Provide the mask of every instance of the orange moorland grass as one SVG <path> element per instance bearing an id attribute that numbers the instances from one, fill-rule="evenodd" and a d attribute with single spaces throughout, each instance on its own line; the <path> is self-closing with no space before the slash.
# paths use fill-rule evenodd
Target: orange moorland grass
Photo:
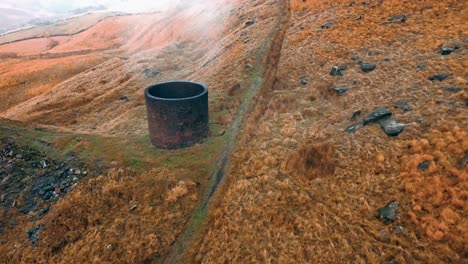
<path id="1" fill-rule="evenodd" d="M 330 176 L 334 174 L 335 171 L 334 150 L 331 144 L 317 143 L 311 143 L 306 144 L 299 149 L 298 152 L 292 155 L 287 162 L 287 166 L 293 175 L 306 178 L 307 180 L 311 180 L 315 178 L 321 178 Z"/>
<path id="2" fill-rule="evenodd" d="M 0 255 L 10 262 L 31 262 L 88 263 L 143 263 L 150 260 L 157 261 L 165 255 L 183 229 L 199 199 L 201 189 L 208 176 L 208 169 L 204 166 L 203 173 L 193 174 L 199 170 L 171 166 L 170 169 L 158 168 L 144 173 L 128 169 L 113 170 L 106 174 L 80 182 L 74 189 L 52 207 L 44 218 L 34 223 L 29 222 L 26 216 L 21 217 L 15 230 L 5 230 L 7 242 L 0 247 Z M 221 36 L 212 36 L 213 42 L 200 39 L 203 43 L 183 43 L 187 48 L 181 49 L 178 42 L 162 51 L 146 51 L 129 58 L 114 58 L 72 78 L 58 85 L 51 91 L 8 111 L 9 117 L 30 121 L 34 123 L 49 124 L 65 128 L 73 128 L 75 132 L 95 133 L 108 135 L 116 132 L 127 133 L 128 126 L 132 129 L 131 133 L 142 137 L 147 130 L 145 122 L 143 89 L 153 82 L 168 79 L 188 78 L 207 83 L 210 88 L 210 99 L 226 98 L 223 102 L 212 101 L 211 115 L 227 113 L 224 122 L 227 128 L 238 108 L 242 91 L 229 96 L 227 91 L 236 82 L 245 87 L 251 83 L 251 72 L 244 68 L 247 63 L 255 64 L 262 40 L 267 38 L 275 22 L 269 15 L 277 6 L 263 2 L 245 1 L 246 11 L 234 10 L 228 19 L 228 34 Z M 245 28 L 245 19 L 238 19 L 241 14 L 247 17 L 255 14 L 264 17 L 249 28 L 251 39 L 258 39 L 245 46 L 238 32 Z M 29 240 L 26 231 L 35 225 L 41 225 L 39 242 L 33 246 Z M 145 78 L 142 71 L 147 68 L 160 70 L 162 77 Z M 108 153 L 111 147 L 104 146 L 102 150 L 117 163 L 121 162 L 120 153 Z M 78 151 L 87 144 L 96 144 L 90 141 L 76 143 L 73 151 Z M 70 141 L 65 140 L 56 142 L 58 147 L 66 148 Z M 132 99 L 126 103 L 117 99 L 123 94 Z M 220 43 L 209 47 L 216 52 L 206 51 L 207 44 Z M 179 158 L 175 153 L 166 162 Z M 113 144 L 111 139 L 104 144 Z M 209 66 L 202 66 L 210 60 Z M 208 156 L 215 158 L 214 152 Z"/>
<path id="3" fill-rule="evenodd" d="M 451 23 L 464 20 L 461 10 L 463 3 L 456 1 L 422 1 L 418 2 L 384 1 L 356 1 L 352 8 L 349 1 L 308 1 L 291 1 L 292 19 L 283 47 L 274 85 L 265 87 L 259 94 L 246 122 L 224 183 L 213 205 L 203 233 L 195 242 L 185 256 L 186 263 L 246 263 L 267 262 L 296 263 L 379 263 L 388 262 L 457 263 L 463 260 L 465 251 L 466 211 L 460 204 L 466 204 L 466 169 L 455 169 L 456 160 L 463 158 L 464 145 L 461 141 L 467 126 L 465 105 L 466 91 L 453 95 L 442 90 L 450 85 L 466 86 L 463 49 L 453 56 L 440 57 L 438 47 L 444 41 L 449 45 L 461 39 L 464 23 Z M 381 106 L 390 107 L 396 120 L 407 123 L 405 131 L 397 137 L 388 137 L 377 124 L 359 128 L 353 135 L 342 130 Z M 409 142 L 425 139 L 433 145 L 431 137 L 444 132 L 443 126 L 455 127 L 458 123 L 458 133 L 442 140 L 454 143 L 447 148 L 443 143 L 435 154 L 428 150 L 417 157 L 407 153 Z M 435 156 L 449 159 L 436 171 L 431 168 L 425 173 L 437 173 L 436 177 L 425 185 L 404 173 L 415 169 L 416 163 L 424 158 L 436 160 Z M 398 218 L 387 226 L 375 217 L 376 211 L 393 200 L 399 201 Z M 350 58 L 356 56 L 377 63 L 377 71 L 366 74 Z M 438 72 L 448 73 L 453 77 L 444 84 L 429 82 L 427 77 Z M 425 197 L 424 204 L 436 198 L 448 205 L 439 208 L 436 201 L 431 207 L 415 206 L 418 195 Z M 331 66 L 348 64 L 343 77 L 330 77 Z M 389 23 L 389 18 L 404 12 L 410 18 L 405 24 Z M 407 113 L 392 106 L 400 100 L 409 100 L 412 110 Z M 346 95 L 337 96 L 333 88 L 342 86 L 353 88 Z M 321 25 L 331 21 L 336 22 L 330 29 L 320 30 Z M 348 119 L 359 109 L 361 113 L 354 122 Z M 426 71 L 418 71 L 417 64 L 425 64 Z M 308 80 L 307 86 L 300 83 L 301 75 Z M 421 210 L 413 217 L 412 210 Z"/>
<path id="4" fill-rule="evenodd" d="M 59 201 L 45 217 L 34 224 L 42 226 L 39 235 L 41 239 L 36 245 L 32 245 L 27 239 L 26 230 L 32 227 L 30 223 L 22 226 L 21 232 L 16 231 L 7 233 L 6 239 L 22 238 L 15 245 L 7 244 L 0 248 L 0 255 L 4 256 L 6 261 L 10 263 L 44 263 L 53 261 L 59 263 L 101 263 L 105 262 L 114 263 L 139 263 L 162 256 L 166 253 L 175 239 L 182 230 L 187 217 L 199 199 L 198 185 L 185 176 L 191 172 L 185 169 L 154 169 L 143 173 L 128 169 L 115 169 L 106 174 L 89 180 L 76 186 L 71 193 Z"/>
<path id="5" fill-rule="evenodd" d="M 451 241 L 451 246 L 461 252 L 467 252 L 466 242 L 468 238 L 468 222 L 466 218 L 468 197 L 468 169 L 464 160 L 468 151 L 468 144 L 466 131 L 457 126 L 451 128 L 447 126 L 439 130 L 433 130 L 429 132 L 425 139 L 409 141 L 410 151 L 403 159 L 401 175 L 405 181 L 404 190 L 412 195 L 412 207 L 408 214 L 412 222 L 422 228 L 430 238 L 438 241 L 443 240 Z M 422 171 L 417 167 L 424 162 L 430 162 L 429 168 Z"/>
<path id="6" fill-rule="evenodd" d="M 3 111 L 14 106 L 51 90 L 58 84 L 98 64 L 103 61 L 102 55 L 79 55 L 77 56 L 69 56 L 62 58 L 42 59 L 20 60 L 13 59 L 5 61 L 1 63 L 2 69 L 0 84 L 0 94 L 1 100 L 0 111 Z"/>

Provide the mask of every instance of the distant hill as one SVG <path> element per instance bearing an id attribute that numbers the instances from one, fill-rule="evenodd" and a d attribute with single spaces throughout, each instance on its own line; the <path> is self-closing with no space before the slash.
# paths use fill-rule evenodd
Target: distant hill
<path id="1" fill-rule="evenodd" d="M 34 14 L 30 12 L 23 10 L 16 9 L 10 8 L 0 8 L 0 21 L 2 21 L 0 24 L 0 34 L 20 25 L 25 24 L 31 20 L 33 17 L 34 19 Z"/>

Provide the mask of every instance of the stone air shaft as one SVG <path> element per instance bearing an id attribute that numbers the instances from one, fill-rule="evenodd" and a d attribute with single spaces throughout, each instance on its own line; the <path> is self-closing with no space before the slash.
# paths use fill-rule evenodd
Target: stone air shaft
<path id="1" fill-rule="evenodd" d="M 209 135 L 209 127 L 208 88 L 203 84 L 187 81 L 171 81 L 169 82 L 159 83 L 149 87 L 145 91 L 150 140 L 153 145 L 158 148 L 169 149 L 174 149 L 188 147 L 200 142 Z"/>

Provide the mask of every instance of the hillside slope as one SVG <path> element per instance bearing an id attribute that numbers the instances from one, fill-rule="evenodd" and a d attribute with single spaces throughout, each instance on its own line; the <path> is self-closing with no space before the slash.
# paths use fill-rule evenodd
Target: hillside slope
<path id="1" fill-rule="evenodd" d="M 18 121 L 13 123 L 0 121 L 0 144 L 21 153 L 33 153 L 34 159 L 58 155 L 55 164 L 72 156 L 72 164 L 100 165 L 96 172 L 79 179 L 71 189 L 50 189 L 55 198 L 46 202 L 36 197 L 36 210 L 26 213 L 20 211 L 32 199 L 16 185 L 32 188 L 55 171 L 32 164 L 28 170 L 37 174 L 13 182 L 21 172 L 13 164 L 27 164 L 28 160 L 7 151 L 0 153 L 0 188 L 14 191 L 0 203 L 0 258 L 9 262 L 114 263 L 466 263 L 468 233 L 467 208 L 468 193 L 467 28 L 467 5 L 464 1 L 334 0 L 211 0 L 178 7 L 166 13 L 142 14 L 104 18 L 83 31 L 60 37 L 46 37 L 0 45 L 0 117 Z M 157 81 L 187 79 L 206 83 L 210 90 L 210 137 L 202 144 L 176 151 L 156 150 L 149 145 L 143 90 Z M 37 145 L 49 154 L 28 148 Z"/>
<path id="2" fill-rule="evenodd" d="M 302 1 L 292 0 L 291 5 L 291 19 L 282 49 L 275 83 L 264 87 L 244 129 L 225 184 L 212 208 L 206 228 L 185 258 L 186 263 L 351 263 L 461 263 L 466 260 L 468 231 L 467 208 L 467 109 L 466 3 L 455 1 Z M 403 130 L 398 136 L 388 136 L 379 124 L 358 123 L 379 107 L 385 107 L 393 113 L 393 119 L 406 126 L 395 126 L 386 131 Z M 396 200 L 398 205 L 396 219 L 392 208 L 385 206 Z M 441 81 L 433 78 L 434 74 L 448 74 L 448 79 Z M 441 47 L 455 48 L 450 54 L 441 55 Z M 376 64 L 371 70 L 365 63 Z"/>

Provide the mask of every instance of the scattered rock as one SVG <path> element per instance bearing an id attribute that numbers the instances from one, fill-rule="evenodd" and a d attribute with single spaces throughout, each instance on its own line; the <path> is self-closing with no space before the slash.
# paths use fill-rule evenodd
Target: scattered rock
<path id="1" fill-rule="evenodd" d="M 386 224 L 388 224 L 396 220 L 397 216 L 398 203 L 397 201 L 393 201 L 384 207 L 379 209 L 377 213 L 377 217 Z"/>
<path id="2" fill-rule="evenodd" d="M 449 77 L 449 75 L 447 74 L 436 74 L 434 75 L 429 77 L 429 80 L 434 81 L 443 81 Z"/>
<path id="3" fill-rule="evenodd" d="M 411 110 L 409 106 L 407 101 L 401 101 L 397 103 L 394 106 L 394 107 L 402 110 L 406 112 L 411 111 Z"/>
<path id="4" fill-rule="evenodd" d="M 397 14 L 399 15 L 395 15 L 389 18 L 390 21 L 394 23 L 402 23 L 407 21 L 408 17 L 406 14 Z"/>
<path id="5" fill-rule="evenodd" d="M 425 65 L 423 64 L 418 64 L 417 68 L 418 68 L 419 71 L 424 71 L 425 69 Z"/>
<path id="6" fill-rule="evenodd" d="M 246 36 L 248 32 L 246 31 L 242 31 L 240 34 L 240 36 Z"/>
<path id="7" fill-rule="evenodd" d="M 42 217 L 46 215 L 49 211 L 49 207 L 47 207 L 42 209 L 41 209 L 38 215 L 38 219 L 42 219 Z"/>
<path id="8" fill-rule="evenodd" d="M 351 134 L 356 132 L 357 128 L 364 126 L 364 124 L 361 120 L 361 122 L 358 122 L 351 125 L 344 130 L 345 132 Z"/>
<path id="9" fill-rule="evenodd" d="M 330 74 L 332 76 L 343 76 L 342 72 L 338 66 L 334 66 L 331 71 Z"/>
<path id="10" fill-rule="evenodd" d="M 360 67 L 362 71 L 367 73 L 370 72 L 374 71 L 376 69 L 376 65 L 371 63 L 361 63 L 361 66 Z"/>
<path id="11" fill-rule="evenodd" d="M 423 124 L 424 122 L 424 118 L 420 118 L 416 121 L 420 124 Z"/>
<path id="12" fill-rule="evenodd" d="M 45 160 L 41 160 L 43 161 L 40 161 L 40 166 L 41 164 L 42 168 L 47 168 L 47 162 Z"/>
<path id="13" fill-rule="evenodd" d="M 243 42 L 245 44 L 249 43 L 250 42 L 250 38 L 246 38 Z"/>
<path id="14" fill-rule="evenodd" d="M 121 101 L 128 102 L 131 100 L 126 96 L 123 95 L 119 97 L 120 102 Z"/>
<path id="15" fill-rule="evenodd" d="M 249 26 L 254 24 L 255 22 L 256 21 L 252 18 L 250 18 L 245 22 L 245 26 Z"/>
<path id="16" fill-rule="evenodd" d="M 392 233 L 396 234 L 400 234 L 405 232 L 405 228 L 401 226 L 395 226 L 391 228 Z"/>
<path id="17" fill-rule="evenodd" d="M 442 47 L 441 47 L 440 51 L 441 55 L 449 55 L 456 50 L 454 48 Z"/>
<path id="18" fill-rule="evenodd" d="M 399 123 L 393 119 L 389 118 L 387 119 L 385 119 L 380 122 L 381 127 L 382 127 L 387 135 L 393 137 L 398 136 L 406 127 L 406 125 L 401 123 Z"/>
<path id="19" fill-rule="evenodd" d="M 360 61 L 360 58 L 357 56 L 352 56 L 351 59 L 353 61 Z"/>
<path id="20" fill-rule="evenodd" d="M 440 50 L 441 55 L 449 55 L 456 50 L 460 49 L 461 47 L 461 45 L 457 43 L 457 45 L 456 43 L 453 47 L 449 47 L 443 46 L 441 47 Z"/>
<path id="21" fill-rule="evenodd" d="M 152 78 L 157 76 L 161 74 L 159 71 L 151 69 L 144 69 L 145 78 Z"/>
<path id="22" fill-rule="evenodd" d="M 418 166 L 418 171 L 425 171 L 429 169 L 430 165 L 433 162 L 429 161 L 425 161 L 421 163 Z"/>
<path id="23" fill-rule="evenodd" d="M 253 69 L 253 66 L 250 64 L 246 64 L 248 65 L 245 65 L 244 69 L 249 70 Z"/>
<path id="24" fill-rule="evenodd" d="M 445 91 L 452 93 L 457 93 L 463 90 L 462 88 L 458 87 L 447 87 L 446 89 L 445 87 Z"/>
<path id="25" fill-rule="evenodd" d="M 350 119 L 352 121 L 356 120 L 362 113 L 359 109 L 358 111 L 355 111 L 352 115 Z"/>
<path id="26" fill-rule="evenodd" d="M 328 22 L 328 23 L 321 25 L 321 29 L 327 29 L 331 28 L 334 24 L 333 22 Z"/>
<path id="27" fill-rule="evenodd" d="M 309 82 L 305 77 L 301 77 L 300 79 L 300 83 L 304 86 L 308 85 L 309 83 Z"/>
<path id="28" fill-rule="evenodd" d="M 343 95 L 344 94 L 350 90 L 350 88 L 346 87 L 340 87 L 338 88 L 334 88 L 335 92 L 339 95 Z"/>
<path id="29" fill-rule="evenodd" d="M 381 121 L 379 120 L 385 119 L 391 116 L 392 114 L 392 112 L 387 108 L 377 108 L 374 112 L 370 113 L 367 117 L 365 117 L 363 124 L 366 125 L 371 123 L 375 123 Z"/>
<path id="30" fill-rule="evenodd" d="M 130 208 L 130 211 L 135 211 L 133 210 L 137 209 L 138 205 L 136 204 L 134 205 Z"/>
<path id="31" fill-rule="evenodd" d="M 346 64 L 342 64 L 344 65 L 339 66 L 339 69 L 342 71 L 344 71 L 348 69 L 348 65 Z"/>
<path id="32" fill-rule="evenodd" d="M 65 160 L 59 160 L 49 157 L 46 152 L 41 152 L 30 147 L 18 145 L 14 139 L 0 139 L 0 211 L 4 210 L 8 210 L 12 207 L 16 207 L 20 213 L 26 214 L 40 210 L 41 208 L 48 207 L 51 201 L 56 201 L 59 196 L 63 196 L 71 187 L 77 181 L 73 181 L 73 176 L 78 176 L 77 179 L 82 179 L 84 175 L 80 169 L 74 169 L 72 175 L 69 170 L 71 165 L 82 166 L 71 153 Z M 12 157 L 7 157 L 10 153 Z M 18 203 L 19 199 L 23 202 Z"/>
<path id="33" fill-rule="evenodd" d="M 39 233 L 42 226 L 40 225 L 39 225 L 32 228 L 27 231 L 28 236 L 31 243 L 36 244 L 39 240 Z"/>

